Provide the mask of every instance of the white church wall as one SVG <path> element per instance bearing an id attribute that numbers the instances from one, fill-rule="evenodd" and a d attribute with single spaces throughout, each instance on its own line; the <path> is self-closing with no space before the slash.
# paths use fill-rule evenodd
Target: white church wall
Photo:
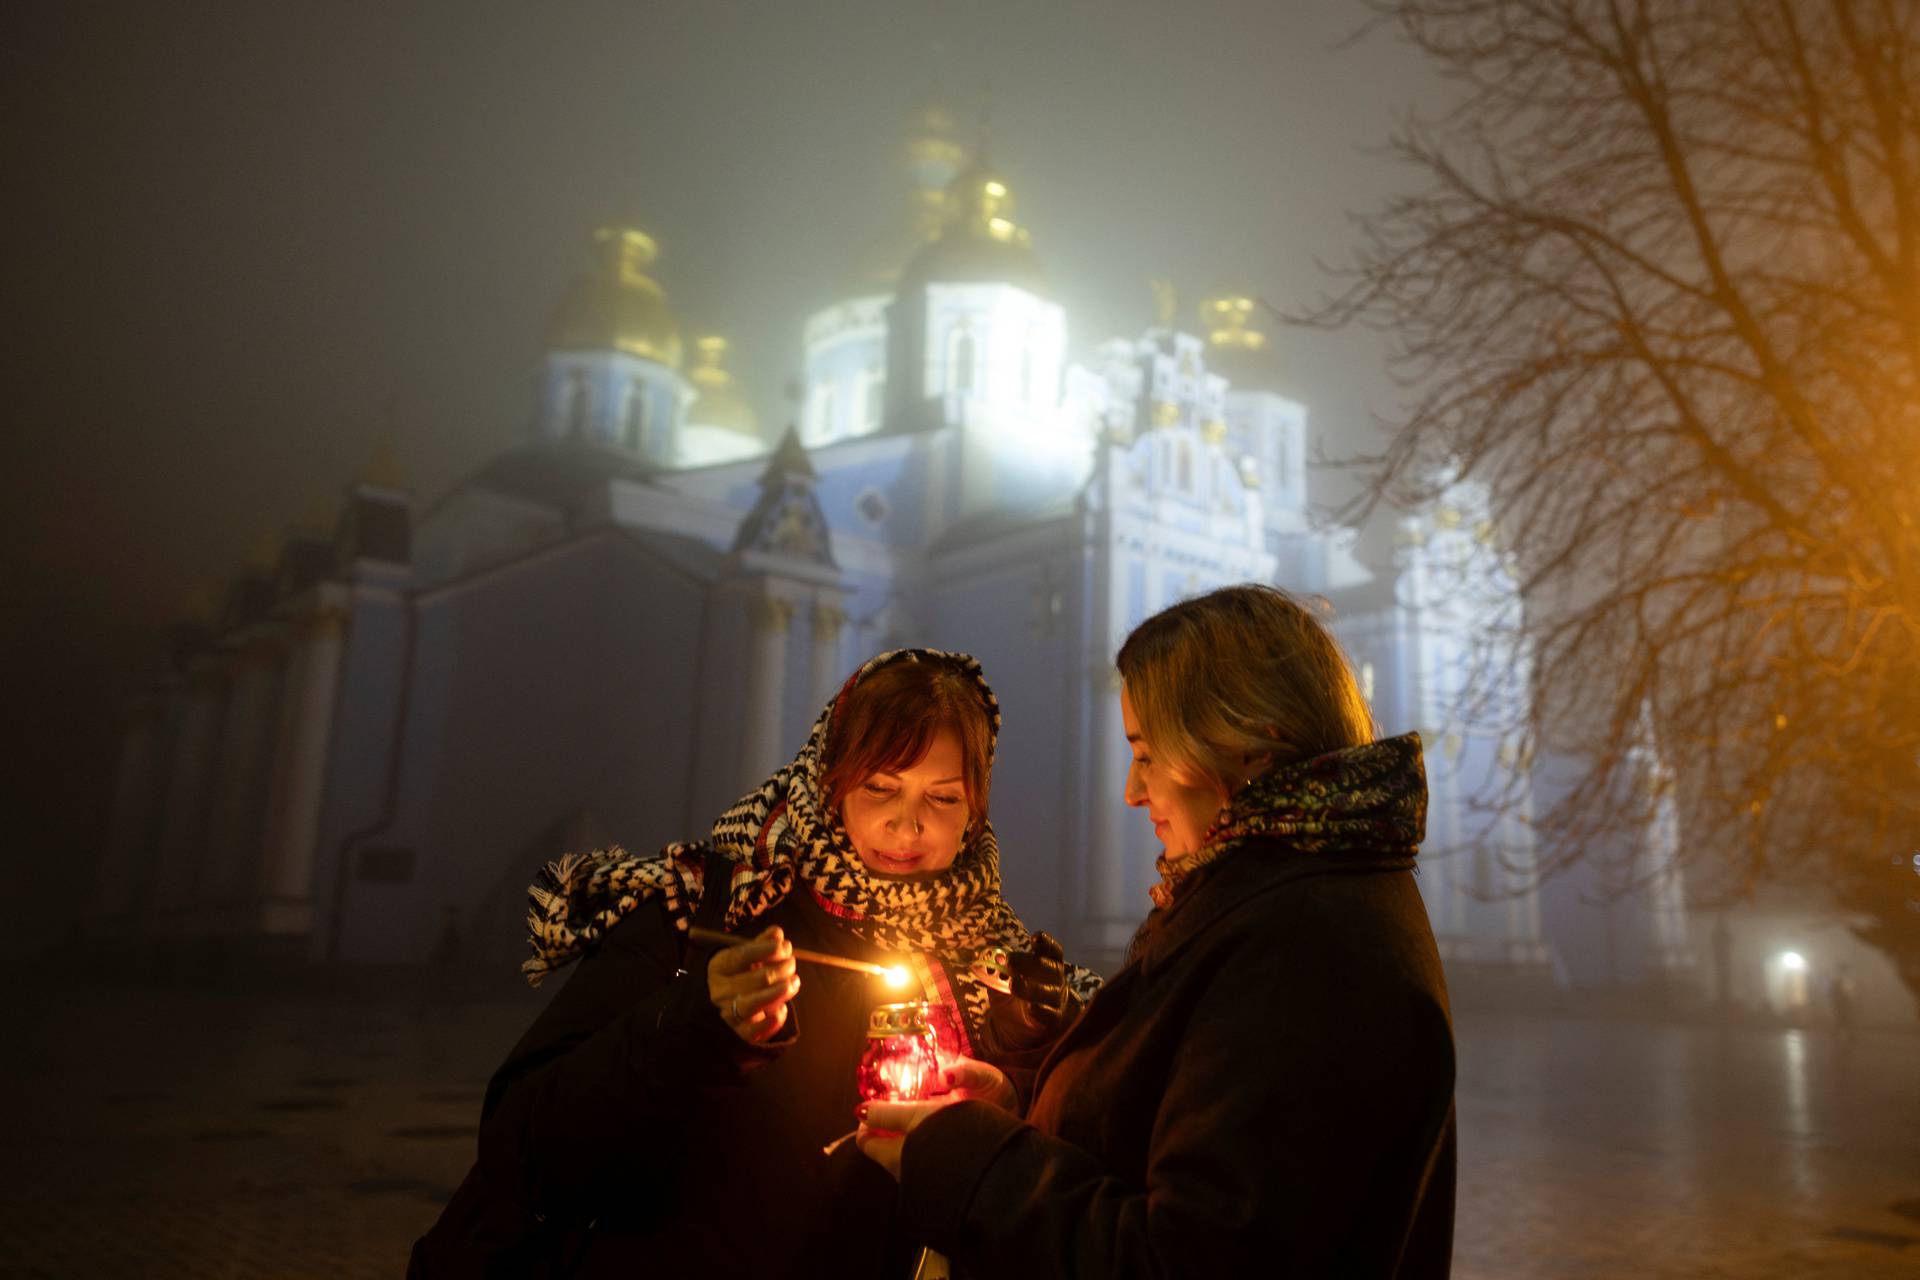
<path id="1" fill-rule="evenodd" d="M 888 294 L 851 298 L 815 313 L 807 323 L 803 341 L 805 352 L 805 392 L 799 419 L 801 441 L 810 448 L 838 440 L 870 434 L 883 426 L 885 402 L 886 308 L 891 299 Z"/>
<path id="2" fill-rule="evenodd" d="M 1070 499 L 1085 483 L 1092 468 L 1093 450 L 1089 438 L 1066 427 L 1057 412 L 1008 411 L 980 400 L 968 400 L 961 432 L 963 481 L 959 512 L 962 517 L 993 511 L 1028 511 Z"/>
<path id="3" fill-rule="evenodd" d="M 830 528 L 839 536 L 848 536 L 895 547 L 917 546 L 924 538 L 926 499 L 924 465 L 919 455 L 928 443 L 918 437 L 897 436 L 840 443 L 813 454 L 813 463 L 820 476 L 814 490 Z"/>
<path id="4" fill-rule="evenodd" d="M 258 878 L 257 858 L 269 783 L 268 770 L 278 729 L 276 714 L 282 698 L 284 671 L 280 646 L 270 626 L 261 625 L 237 638 L 228 658 L 229 721 L 222 735 L 221 757 L 216 773 L 207 841 L 207 868 L 199 891 L 203 907 L 212 913 L 217 933 L 237 931 L 247 899 L 254 893 Z"/>
<path id="5" fill-rule="evenodd" d="M 692 390 L 680 372 L 656 361 L 620 351 L 572 350 L 548 354 L 540 417 L 541 435 L 550 440 L 587 440 L 624 450 L 663 465 L 673 464 L 675 430 Z"/>
<path id="6" fill-rule="evenodd" d="M 694 538 L 720 550 L 729 547 L 738 528 L 742 508 L 733 507 L 706 487 L 699 489 L 683 483 L 683 477 L 676 475 L 671 483 L 643 483 L 621 479 L 610 481 L 607 487 L 607 518 L 620 526 Z M 746 487 L 745 476 L 764 472 L 764 461 L 742 464 L 730 477 L 729 489 Z"/>
<path id="7" fill-rule="evenodd" d="M 522 498 L 478 488 L 460 489 L 429 511 L 416 528 L 413 541 L 414 581 L 421 587 L 436 586 L 525 555 L 529 550 L 566 536 L 565 516 L 551 507 Z"/>
<path id="8" fill-rule="evenodd" d="M 400 805 L 393 825 L 377 838 L 414 851 L 412 876 L 403 882 L 347 881 L 339 953 L 342 959 L 379 962 L 422 960 L 429 953 L 441 907 L 452 903 L 468 915 L 468 938 L 483 946 L 523 932 L 517 909 L 501 919 L 473 920 L 471 913 L 502 880 L 531 879 L 530 846 L 557 822 L 583 806 L 597 814 L 620 841 L 642 850 L 705 831 L 691 827 L 692 727 L 699 723 L 701 690 L 728 678 L 703 663 L 704 586 L 616 533 L 607 531 L 421 600 L 416 705 L 410 708 Z"/>
<path id="9" fill-rule="evenodd" d="M 171 764 L 164 789 L 164 804 L 148 890 L 154 932 L 164 935 L 189 931 L 193 926 L 204 848 L 208 803 L 218 757 L 227 691 L 211 655 L 194 663 L 174 695 L 180 708 L 172 740 Z"/>
<path id="10" fill-rule="evenodd" d="M 366 867 L 378 875 L 382 869 L 378 829 L 388 812 L 390 779 L 400 747 L 398 722 L 405 699 L 408 632 L 415 624 L 413 604 L 392 590 L 361 588 L 352 594 L 326 769 L 326 787 L 318 820 L 313 869 L 313 931 L 307 948 L 314 959 L 331 959 L 336 917 L 348 879 L 360 873 L 361 854 L 370 845 L 376 850 Z"/>
<path id="11" fill-rule="evenodd" d="M 921 597 L 928 643 L 973 654 L 980 660 L 1002 706 L 1003 727 L 995 769 L 992 816 L 1001 851 L 1005 895 L 1029 927 L 1069 937 L 1071 922 L 1068 900 L 1074 852 L 1089 836 L 1072 825 L 1078 727 L 1068 719 L 1078 647 L 1068 602 L 1078 558 L 1073 540 L 1079 522 L 1064 521 L 1022 530 L 1020 535 L 943 558 L 928 567 L 930 584 Z"/>
<path id="12" fill-rule="evenodd" d="M 1064 309 L 1023 289 L 997 283 L 938 283 L 925 286 L 926 330 L 923 354 L 926 395 L 945 401 L 945 421 L 961 421 L 965 400 L 972 397 L 1008 410 L 1050 411 L 1057 403 L 1065 365 L 1066 327 Z"/>
<path id="13" fill-rule="evenodd" d="M 1276 530 L 1304 531 L 1307 527 L 1306 409 L 1299 403 L 1270 392 L 1229 388 L 1224 398 L 1225 420 L 1231 439 L 1254 459 L 1266 505 L 1267 524 Z"/>
<path id="14" fill-rule="evenodd" d="M 677 839 L 704 837 L 714 818 L 760 780 L 743 767 L 743 736 L 749 713 L 747 668 L 750 660 L 750 624 L 743 598 L 722 585 L 706 593 L 698 669 L 689 666 L 683 678 L 697 682 L 697 716 L 690 728 L 690 758 L 692 764 L 682 821 L 688 834 Z"/>
<path id="15" fill-rule="evenodd" d="M 111 796 L 108 825 L 96 881 L 95 911 L 109 923 L 134 911 L 139 904 L 150 868 L 153 834 L 159 818 L 167 755 L 167 716 L 165 700 L 154 692 L 142 696 L 133 707 L 123 738 Z"/>

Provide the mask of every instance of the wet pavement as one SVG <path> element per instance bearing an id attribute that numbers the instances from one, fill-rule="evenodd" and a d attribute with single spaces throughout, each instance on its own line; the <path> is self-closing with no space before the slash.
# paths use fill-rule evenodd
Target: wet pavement
<path id="1" fill-rule="evenodd" d="M 1906 1030 L 1860 1033 L 1845 1041 L 1810 1030 L 1709 1027 L 1591 1018 L 1469 1018 L 1459 1023 L 1461 1179 L 1455 1274 L 1483 1280 L 1520 1280 L 1524 1277 L 1737 1277 L 1741 1280 L 1862 1280 L 1920 1276 L 1920 1036 Z"/>
<path id="2" fill-rule="evenodd" d="M 0 1050 L 0 1074 L 16 1111 L 8 1141 L 0 1146 L 0 1277 L 399 1277 L 412 1241 L 433 1219 L 472 1158 L 473 1126 L 486 1076 L 539 1006 L 538 996 L 455 1004 L 425 1000 L 405 978 L 358 996 L 309 990 L 272 995 L 128 987 L 39 991 L 22 999 L 24 1036 Z M 1862 1032 L 1846 1043 L 1821 1032 L 1664 1024 L 1626 1019 L 1463 1016 L 1460 1022 L 1461 1197 L 1455 1275 L 1475 1280 L 1587 1277 L 1877 1280 L 1920 1275 L 1920 1036 L 1908 1031 Z"/>

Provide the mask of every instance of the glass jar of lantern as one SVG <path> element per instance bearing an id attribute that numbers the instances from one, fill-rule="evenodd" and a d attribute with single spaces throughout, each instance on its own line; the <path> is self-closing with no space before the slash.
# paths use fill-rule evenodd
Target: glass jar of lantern
<path id="1" fill-rule="evenodd" d="M 920 1101 L 943 1090 L 945 1082 L 929 1003 L 914 1001 L 877 1006 L 870 1014 L 866 1045 L 856 1070 L 859 1095 L 865 1101 Z"/>
<path id="2" fill-rule="evenodd" d="M 933 1031 L 939 1063 L 943 1074 L 954 1066 L 957 1061 L 967 1056 L 968 1044 L 961 1033 L 958 1014 L 954 1005 L 947 1003 L 928 1003 L 928 1019 Z"/>

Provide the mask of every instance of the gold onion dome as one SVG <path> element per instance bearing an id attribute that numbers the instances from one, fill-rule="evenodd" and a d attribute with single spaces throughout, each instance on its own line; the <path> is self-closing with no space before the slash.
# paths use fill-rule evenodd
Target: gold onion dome
<path id="1" fill-rule="evenodd" d="M 579 276 L 555 319 L 549 344 L 554 349 L 616 350 L 678 368 L 682 358 L 681 335 L 662 287 L 646 273 L 659 252 L 655 240 L 636 227 L 610 226 L 595 231 L 598 261 L 594 271 Z"/>
<path id="2" fill-rule="evenodd" d="M 901 149 L 898 153 L 898 172 L 903 181 L 903 205 L 894 211 L 889 229 L 867 245 L 856 260 L 847 288 L 854 294 L 892 292 L 906 265 L 919 250 L 938 238 L 946 222 L 948 191 L 954 177 L 966 162 L 967 151 L 960 139 L 954 115 L 937 96 L 928 96 L 915 105 L 907 115 Z"/>
<path id="3" fill-rule="evenodd" d="M 958 126 L 954 113 L 937 94 L 930 94 L 918 101 L 909 111 L 907 117 L 907 133 L 911 144 L 923 139 L 936 139 L 951 140 L 957 136 Z"/>
<path id="4" fill-rule="evenodd" d="M 1269 336 L 1259 325 L 1265 309 L 1253 298 L 1242 295 L 1223 294 L 1207 298 L 1199 306 L 1200 328 L 1207 338 L 1206 362 L 1209 369 L 1226 377 L 1233 387 L 1243 389 L 1276 390 L 1280 389 L 1280 370 Z"/>
<path id="5" fill-rule="evenodd" d="M 980 154 L 955 179 L 946 196 L 946 221 L 939 238 L 922 249 L 903 272 L 902 284 L 944 282 L 991 282 L 1012 284 L 1043 295 L 1048 291 L 1045 273 L 1032 247 L 1030 232 L 1013 222 L 1014 202 L 1010 189 Z"/>
<path id="6" fill-rule="evenodd" d="M 747 401 L 735 387 L 733 375 L 721 365 L 728 346 L 725 337 L 708 335 L 695 338 L 695 365 L 687 372 L 696 389 L 696 396 L 687 410 L 685 420 L 689 425 L 714 427 L 734 432 L 757 440 L 761 438 L 757 416 Z"/>

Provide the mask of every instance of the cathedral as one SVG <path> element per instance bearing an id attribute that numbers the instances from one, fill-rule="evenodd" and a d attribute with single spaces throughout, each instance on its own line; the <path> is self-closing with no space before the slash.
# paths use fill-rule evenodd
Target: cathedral
<path id="1" fill-rule="evenodd" d="M 455 920 L 473 948 L 512 963 L 526 886 L 542 862 L 570 849 L 697 837 L 729 802 L 789 757 L 845 676 L 871 653 L 911 643 L 974 653 L 1005 712 L 992 804 L 1007 896 L 1030 926 L 1055 932 L 1074 956 L 1110 972 L 1147 907 L 1156 845 L 1145 819 L 1121 802 L 1127 760 L 1112 659 L 1128 630 L 1163 605 L 1216 586 L 1257 579 L 1325 600 L 1384 733 L 1423 732 L 1432 796 L 1420 884 L 1451 974 L 1549 988 L 1583 980 L 1593 927 L 1573 906 L 1544 912 L 1522 811 L 1491 833 L 1470 798 L 1483 779 L 1529 769 L 1452 713 L 1468 661 L 1487 659 L 1486 620 L 1434 585 L 1464 565 L 1511 611 L 1502 555 L 1474 491 L 1399 518 L 1389 561 L 1364 564 L 1354 536 L 1308 520 L 1307 413 L 1250 298 L 1211 296 L 1184 317 L 1164 294 L 1158 323 L 1139 335 L 1075 341 L 1007 178 L 931 105 L 908 117 L 896 221 L 804 327 L 802 392 L 793 423 L 762 424 L 730 374 L 724 338 L 683 332 L 664 286 L 661 246 L 637 226 L 605 226 L 557 312 L 526 440 L 424 504 L 391 466 L 373 466 L 352 485 L 332 528 L 290 532 L 274 556 L 236 574 L 216 615 L 177 627 L 171 669 L 130 716 L 93 917 L 102 936 L 350 964 L 418 963 Z M 1665 884 L 1635 915 L 1634 973 L 1649 981 L 1683 978 L 1693 965 L 1678 884 Z M 1648 831 L 1650 866 L 1676 834 Z M 1524 682 L 1525 653 L 1493 654 Z"/>

